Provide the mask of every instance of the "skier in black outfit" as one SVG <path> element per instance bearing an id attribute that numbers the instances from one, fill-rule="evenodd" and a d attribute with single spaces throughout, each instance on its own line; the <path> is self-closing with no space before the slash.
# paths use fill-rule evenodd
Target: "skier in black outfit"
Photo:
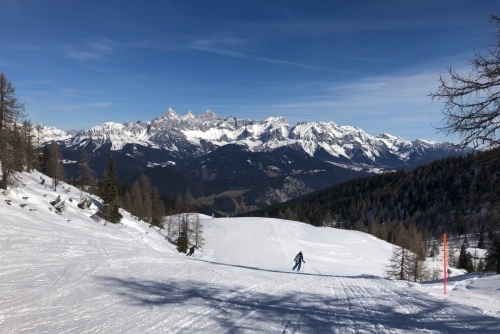
<path id="1" fill-rule="evenodd" d="M 189 253 L 188 251 L 187 256 L 192 256 L 194 253 L 194 251 L 196 247 L 194 244 L 191 248 L 190 246 Z"/>
<path id="2" fill-rule="evenodd" d="M 301 251 L 299 251 L 299 252 L 296 256 L 294 260 L 295 262 L 295 264 L 292 270 L 295 270 L 297 267 L 297 272 L 299 272 L 301 267 L 301 262 L 305 263 L 304 258 L 303 260 L 303 255 Z"/>

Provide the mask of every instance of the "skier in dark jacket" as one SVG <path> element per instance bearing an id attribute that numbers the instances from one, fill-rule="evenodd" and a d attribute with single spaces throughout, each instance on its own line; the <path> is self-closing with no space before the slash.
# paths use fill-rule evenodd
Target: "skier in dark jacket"
<path id="1" fill-rule="evenodd" d="M 194 244 L 192 247 L 191 246 L 187 255 L 188 256 L 192 256 L 194 253 L 194 251 L 196 247 Z"/>
<path id="2" fill-rule="evenodd" d="M 295 262 L 295 264 L 292 270 L 295 270 L 297 267 L 297 272 L 300 271 L 301 266 L 301 262 L 305 263 L 304 258 L 303 260 L 303 255 L 301 251 L 299 251 L 299 252 L 296 256 L 294 260 Z"/>

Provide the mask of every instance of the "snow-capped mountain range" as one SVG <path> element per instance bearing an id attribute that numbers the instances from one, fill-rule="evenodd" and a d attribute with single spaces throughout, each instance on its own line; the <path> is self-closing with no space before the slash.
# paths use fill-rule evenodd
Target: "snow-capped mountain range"
<path id="1" fill-rule="evenodd" d="M 244 120 L 233 117 L 218 118 L 211 110 L 196 116 L 190 112 L 183 116 L 170 109 L 152 121 L 126 122 L 122 124 L 110 122 L 85 130 L 62 131 L 54 128 L 36 126 L 39 142 L 42 147 L 56 140 L 62 149 L 68 179 L 78 179 L 78 163 L 83 149 L 89 154 L 91 165 L 98 177 L 106 167 L 109 153 L 113 152 L 117 174 L 121 182 L 131 184 L 142 173 L 146 174 L 164 197 L 174 199 L 188 190 L 210 213 L 213 207 L 218 207 L 222 213 L 239 213 L 281 202 L 358 177 L 393 170 L 408 170 L 426 162 L 449 156 L 464 154 L 450 143 L 439 143 L 422 140 L 410 141 L 387 134 L 373 136 L 356 127 L 338 125 L 332 122 L 301 122 L 293 126 L 282 117 L 271 117 L 264 120 Z"/>
<path id="2" fill-rule="evenodd" d="M 163 115 L 151 121 L 126 122 L 122 124 L 110 122 L 85 130 L 62 131 L 51 127 L 45 127 L 40 131 L 41 145 L 56 140 L 65 148 L 72 148 L 90 146 L 93 151 L 103 146 L 109 146 L 112 151 L 123 150 L 126 145 L 142 146 L 167 151 L 182 161 L 190 161 L 228 144 L 238 144 L 253 152 L 269 152 L 282 147 L 289 147 L 333 164 L 355 170 L 364 170 L 372 172 L 410 168 L 427 161 L 444 156 L 462 153 L 450 143 L 440 143 L 421 140 L 412 141 L 386 134 L 371 136 L 359 128 L 348 126 L 340 126 L 332 122 L 301 122 L 293 126 L 287 123 L 284 117 L 272 117 L 259 121 L 238 119 L 234 117 L 219 118 L 210 110 L 201 115 L 195 115 L 189 111 L 184 117 L 169 108 Z M 178 164 L 178 160 L 166 159 L 163 163 Z"/>

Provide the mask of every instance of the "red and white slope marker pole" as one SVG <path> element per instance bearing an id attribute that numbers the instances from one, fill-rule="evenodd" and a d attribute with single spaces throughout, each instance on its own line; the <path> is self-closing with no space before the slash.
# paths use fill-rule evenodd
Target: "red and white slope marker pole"
<path id="1" fill-rule="evenodd" d="M 443 234 L 444 253 L 444 262 L 443 260 L 444 266 L 443 270 L 444 284 L 444 294 L 446 295 L 447 274 L 447 246 L 446 237 L 446 233 Z"/>

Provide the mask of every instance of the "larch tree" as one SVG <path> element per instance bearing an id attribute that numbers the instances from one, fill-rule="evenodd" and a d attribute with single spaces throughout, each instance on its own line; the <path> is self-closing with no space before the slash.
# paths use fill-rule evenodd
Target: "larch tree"
<path id="1" fill-rule="evenodd" d="M 174 205 L 174 212 L 177 213 L 181 213 L 185 211 L 185 203 L 182 197 L 183 196 L 179 194 L 175 200 Z"/>
<path id="2" fill-rule="evenodd" d="M 14 145 L 14 129 L 19 122 L 21 118 L 25 116 L 24 111 L 24 104 L 19 103 L 15 95 L 15 89 L 4 73 L 0 71 L 0 154 L 1 176 L 1 186 L 3 189 L 7 189 L 9 184 L 9 179 L 12 173 L 15 169 L 16 164 L 19 157 L 18 152 Z"/>
<path id="3" fill-rule="evenodd" d="M 122 201 L 124 204 L 124 208 L 132 214 L 138 219 L 145 221 L 155 226 L 162 228 L 163 226 L 163 221 L 166 211 L 165 206 L 156 188 L 152 186 L 149 179 L 144 173 L 139 178 L 132 186 L 131 190 L 126 193 L 126 197 Z"/>
<path id="4" fill-rule="evenodd" d="M 177 244 L 177 250 L 182 253 L 186 253 L 187 249 L 188 249 L 189 239 L 189 222 L 187 214 L 183 214 L 185 215 L 178 215 L 183 217 L 179 217 L 180 221 L 179 230 L 179 235 L 177 239 L 176 246 Z"/>
<path id="5" fill-rule="evenodd" d="M 96 183 L 96 179 L 93 171 L 90 165 L 90 159 L 88 154 L 84 149 L 80 156 L 79 167 L 79 179 L 81 186 L 84 190 L 92 190 Z"/>
<path id="6" fill-rule="evenodd" d="M 166 221 L 166 233 L 167 237 L 171 242 L 177 234 L 176 228 L 175 217 L 176 216 L 170 215 Z"/>
<path id="7" fill-rule="evenodd" d="M 166 213 L 166 211 L 164 203 L 157 189 L 153 187 L 152 194 L 152 208 L 151 225 L 156 226 L 163 228 L 163 220 Z"/>
<path id="8" fill-rule="evenodd" d="M 145 174 L 141 174 L 138 180 L 140 191 L 141 192 L 142 210 L 140 217 L 143 220 L 147 222 L 151 222 L 152 212 L 152 189 L 151 184 L 149 178 Z"/>
<path id="9" fill-rule="evenodd" d="M 135 181 L 130 191 L 130 196 L 131 200 L 129 204 L 128 202 L 129 207 L 127 207 L 131 214 L 135 216 L 138 219 L 142 220 L 144 216 L 144 213 L 142 197 L 142 191 L 141 191 L 139 182 Z"/>
<path id="10" fill-rule="evenodd" d="M 38 163 L 40 172 L 46 175 L 48 175 L 48 163 L 50 159 L 50 154 L 49 150 L 47 146 L 44 146 L 42 150 L 42 152 L 39 157 L 39 161 Z"/>
<path id="11" fill-rule="evenodd" d="M 23 167 L 26 163 L 25 158 L 26 158 L 25 154 L 24 145 L 25 145 L 21 127 L 16 123 L 14 123 L 11 129 L 9 142 L 11 149 L 17 153 L 12 161 L 10 165 L 13 171 L 22 171 Z"/>
<path id="12" fill-rule="evenodd" d="M 433 100 L 439 100 L 444 101 L 444 107 L 442 111 L 444 116 L 444 125 L 437 130 L 447 134 L 457 134 L 461 136 L 461 143 L 462 147 L 472 146 L 476 148 L 491 148 L 498 147 L 500 143 L 499 131 L 500 127 L 500 16 L 492 15 L 489 20 L 496 26 L 496 41 L 490 46 L 486 55 L 477 53 L 469 62 L 471 68 L 468 74 L 449 68 L 446 75 L 441 75 L 439 79 L 440 85 L 436 91 L 430 94 Z"/>
<path id="13" fill-rule="evenodd" d="M 412 260 L 411 258 L 411 254 L 408 249 L 404 247 L 394 246 L 393 248 L 393 252 L 385 271 L 388 276 L 400 280 L 409 280 L 410 275 L 408 274 L 411 272 L 410 265 Z"/>
<path id="14" fill-rule="evenodd" d="M 427 270 L 428 272 L 425 262 L 425 260 L 420 259 L 418 254 L 414 253 L 408 258 L 410 259 L 409 266 L 409 275 L 408 280 L 415 282 L 419 282 L 425 280 L 428 275 Z"/>
<path id="15" fill-rule="evenodd" d="M 25 158 L 24 159 L 26 170 L 30 171 L 36 169 L 38 163 L 37 160 L 38 156 L 34 146 L 33 140 L 35 136 L 33 133 L 34 128 L 29 120 L 24 120 L 22 127 L 22 151 Z"/>
<path id="16" fill-rule="evenodd" d="M 52 178 L 52 186 L 56 191 L 58 186 L 60 181 L 65 181 L 65 174 L 64 167 L 62 161 L 62 155 L 61 150 L 58 144 L 54 141 L 52 141 L 49 147 L 49 153 L 50 151 L 49 158 L 47 168 L 47 175 Z"/>
<path id="17" fill-rule="evenodd" d="M 458 134 L 461 138 L 460 145 L 464 147 L 471 146 L 475 148 L 488 149 L 500 147 L 500 15 L 490 15 L 490 21 L 496 28 L 495 40 L 489 47 L 485 54 L 476 53 L 469 61 L 470 70 L 465 73 L 450 68 L 445 75 L 440 76 L 438 89 L 430 94 L 433 100 L 439 100 L 445 102 L 442 110 L 444 125 L 437 130 L 447 134 Z M 488 252 L 489 268 L 496 268 L 496 273 L 500 275 L 500 247 L 494 246 L 500 244 L 500 236 L 498 231 L 499 220 L 492 220 L 493 230 L 496 232 L 491 235 L 491 241 Z M 496 181 L 495 186 L 495 193 L 499 192 L 500 185 Z"/>
<path id="18" fill-rule="evenodd" d="M 196 210 L 194 202 L 194 199 L 189 189 L 186 192 L 184 199 L 185 207 L 186 212 L 195 212 Z"/>
<path id="19" fill-rule="evenodd" d="M 194 245 L 198 248 L 202 248 L 204 244 L 203 231 L 203 229 L 201 221 L 199 214 L 195 214 L 193 233 Z"/>

